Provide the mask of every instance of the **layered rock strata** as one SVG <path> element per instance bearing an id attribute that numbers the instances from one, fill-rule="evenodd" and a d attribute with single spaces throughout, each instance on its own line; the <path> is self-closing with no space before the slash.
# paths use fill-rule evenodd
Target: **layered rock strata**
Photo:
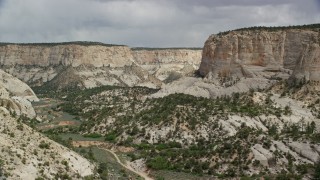
<path id="1" fill-rule="evenodd" d="M 142 49 L 140 50 L 133 50 L 133 57 L 136 63 L 144 69 L 146 69 L 149 73 L 153 75 L 162 81 L 170 81 L 174 78 L 176 78 L 192 74 L 196 70 L 199 68 L 201 58 L 202 50 L 198 49 L 154 49 L 156 50 L 150 49 Z"/>
<path id="2" fill-rule="evenodd" d="M 224 35 L 211 35 L 205 43 L 203 53 L 201 64 L 199 70 L 202 76 L 206 76 L 211 72 L 213 76 L 226 77 L 230 76 L 243 77 L 262 77 L 269 72 L 292 72 L 291 77 L 294 78 L 304 78 L 307 80 L 316 81 L 320 80 L 319 68 L 320 68 L 320 53 L 319 40 L 320 38 L 318 29 L 306 29 L 302 30 L 296 29 L 291 29 L 268 31 L 268 29 L 262 30 L 252 30 L 232 31 Z"/>
<path id="3" fill-rule="evenodd" d="M 36 44 L 4 44 L 0 45 L 0 64 L 1 68 L 32 86 L 38 86 L 50 81 L 57 77 L 57 75 L 62 73 L 72 75 L 63 77 L 70 79 L 77 79 L 77 86 L 88 88 L 104 85 L 133 86 L 145 86 L 154 88 L 158 88 L 162 86 L 162 81 L 176 79 L 184 75 L 192 73 L 197 70 L 201 59 L 201 49 L 191 49 L 132 49 L 126 46 L 110 45 L 96 43 L 74 42 L 68 43 Z M 71 68 L 73 73 L 69 74 Z"/>

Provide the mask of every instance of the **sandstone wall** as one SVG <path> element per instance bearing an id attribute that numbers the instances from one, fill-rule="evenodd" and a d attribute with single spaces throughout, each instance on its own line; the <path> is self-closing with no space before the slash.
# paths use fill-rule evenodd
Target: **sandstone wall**
<path id="1" fill-rule="evenodd" d="M 264 71 L 279 71 L 283 69 L 293 70 L 292 76 L 297 77 L 305 77 L 309 80 L 320 81 L 319 67 L 320 63 L 319 62 L 320 57 L 319 54 L 320 49 L 319 46 L 319 35 L 318 31 L 308 30 L 286 29 L 288 30 L 267 31 L 265 30 L 253 30 L 233 31 L 225 35 L 211 35 L 205 43 L 203 51 L 201 64 L 199 70 L 202 75 L 205 76 L 210 72 L 215 75 L 234 75 L 240 77 L 250 77 L 251 75 L 249 71 L 255 68 Z"/>
<path id="2" fill-rule="evenodd" d="M 159 49 L 151 50 L 133 50 L 132 52 L 134 59 L 136 63 L 151 74 L 152 74 L 161 81 L 170 82 L 184 76 L 188 76 L 195 72 L 199 67 L 201 60 L 202 50 L 190 49 Z"/>
<path id="3" fill-rule="evenodd" d="M 201 56 L 202 50 L 182 49 L 163 49 L 158 50 L 136 50 L 132 51 L 133 56 L 135 61 L 136 62 L 141 65 L 148 64 L 172 64 L 177 63 L 186 64 L 199 65 L 201 60 Z"/>
<path id="4" fill-rule="evenodd" d="M 141 50 L 132 49 L 126 46 L 110 45 L 95 43 L 90 44 L 82 42 L 70 42 L 72 43 L 48 44 L 0 44 L 0 65 L 2 69 L 25 82 L 31 86 L 38 86 L 51 81 L 56 77 L 60 77 L 55 82 L 61 82 L 62 78 L 66 80 L 77 80 L 76 84 L 80 87 L 89 88 L 104 85 L 131 86 L 144 86 L 158 88 L 162 85 L 160 80 L 172 79 L 189 74 L 198 69 L 201 59 L 201 50 L 185 49 L 139 49 Z M 56 76 L 66 71 L 72 67 L 74 73 L 68 74 L 68 76 L 62 77 Z M 74 83 L 66 81 L 69 84 Z"/>
<path id="5" fill-rule="evenodd" d="M 57 65 L 61 64 L 66 66 L 70 65 L 74 67 L 84 64 L 90 64 L 96 67 L 106 66 L 110 65 L 112 67 L 122 67 L 126 65 L 131 65 L 133 61 L 139 64 L 171 63 L 180 63 L 199 64 L 201 60 L 201 50 L 183 49 L 143 50 L 132 50 L 126 46 L 113 46 L 91 45 L 87 45 L 87 46 L 75 44 L 59 45 L 43 45 L 39 44 L 31 45 L 7 44 L 9 45 L 0 45 L 0 65 L 8 66 L 9 65 L 34 65 L 43 66 Z"/>
<path id="6" fill-rule="evenodd" d="M 78 66 L 82 64 L 88 64 L 92 65 L 96 67 L 107 66 L 117 67 L 131 64 L 133 59 L 130 48 L 126 46 L 108 46 L 94 45 L 86 46 L 74 44 L 62 45 L 54 45 L 50 46 L 46 45 L 16 45 L 4 45 L 0 46 L 0 64 L 8 66 L 9 65 L 37 65 L 42 67 L 61 64 L 66 66 L 70 65 L 74 67 Z"/>

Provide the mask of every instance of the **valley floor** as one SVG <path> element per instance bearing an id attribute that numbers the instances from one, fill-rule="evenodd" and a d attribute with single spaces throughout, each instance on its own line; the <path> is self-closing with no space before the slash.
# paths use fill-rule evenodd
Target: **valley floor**
<path id="1" fill-rule="evenodd" d="M 155 91 L 144 88 L 101 87 L 67 94 L 51 95 L 54 99 L 47 99 L 35 105 L 36 111 L 46 120 L 34 125 L 37 129 L 59 142 L 80 152 L 86 157 L 98 163 L 98 167 L 102 167 L 99 173 L 101 176 L 106 174 L 121 177 L 148 177 L 147 174 L 157 179 L 182 179 L 186 176 L 191 179 L 247 177 L 256 178 L 260 177 L 271 178 L 283 177 L 292 178 L 309 178 L 313 172 L 313 163 L 317 162 L 320 152 L 320 143 L 316 131 L 319 121 L 313 114 L 307 106 L 298 101 L 278 95 L 262 92 L 236 93 L 231 96 L 214 99 L 203 98 L 180 94 L 175 94 L 160 98 L 147 98 Z M 100 162 L 95 153 L 102 153 L 97 147 L 102 147 L 109 152 L 116 166 L 108 161 Z"/>

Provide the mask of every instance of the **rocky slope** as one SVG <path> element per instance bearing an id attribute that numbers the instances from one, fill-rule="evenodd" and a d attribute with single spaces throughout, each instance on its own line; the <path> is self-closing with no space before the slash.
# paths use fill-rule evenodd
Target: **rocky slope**
<path id="1" fill-rule="evenodd" d="M 35 101 L 39 99 L 27 85 L 16 78 L 0 70 L 0 152 L 0 175 L 8 178 L 9 179 L 36 179 L 37 177 L 41 177 L 47 179 L 72 177 L 74 179 L 80 179 L 85 176 L 92 175 L 94 167 L 89 161 L 65 147 L 51 140 L 37 132 L 28 126 L 24 124 L 24 120 L 37 116 L 29 100 Z"/>
<path id="2" fill-rule="evenodd" d="M 319 54 L 320 50 L 319 44 L 320 34 L 318 29 L 278 29 L 270 31 L 267 27 L 266 29 L 248 30 L 231 31 L 225 34 L 211 35 L 205 43 L 203 51 L 203 56 L 199 70 L 201 75 L 206 76 L 211 72 L 214 77 L 222 77 L 235 76 L 240 78 L 243 77 L 270 77 L 282 73 L 287 76 L 286 73 L 290 73 L 292 78 L 306 78 L 306 80 L 316 81 L 320 80 L 319 72 L 320 62 L 320 58 Z"/>
<path id="3" fill-rule="evenodd" d="M 6 107 L 6 109 L 13 113 L 13 112 L 18 115 L 23 115 L 30 118 L 34 118 L 36 115 L 30 101 L 38 101 L 38 99 L 31 88 L 24 83 L 18 79 L 8 74 L 1 70 L 0 71 L 0 102 L 1 106 Z"/>
<path id="4" fill-rule="evenodd" d="M 42 85 L 56 78 L 55 82 L 63 81 L 67 78 L 72 80 L 71 84 L 84 88 L 89 88 L 104 85 L 133 86 L 144 86 L 156 88 L 161 87 L 163 81 L 167 79 L 176 79 L 186 74 L 193 73 L 198 67 L 201 57 L 201 50 L 187 49 L 131 49 L 127 46 L 109 45 L 100 43 L 82 42 L 71 42 L 69 43 L 37 44 L 1 44 L 0 49 L 0 64 L 1 68 L 32 86 Z M 59 78 L 58 74 L 64 74 L 64 76 Z M 71 83 L 69 81 L 65 84 Z"/>
<path id="5" fill-rule="evenodd" d="M 79 116 L 84 120 L 78 133 L 85 134 L 99 134 L 105 137 L 105 140 L 120 146 L 128 146 L 133 148 L 133 152 L 127 154 L 133 162 L 142 161 L 151 171 L 166 170 L 189 173 L 196 173 L 210 176 L 213 180 L 219 177 L 230 178 L 245 176 L 265 177 L 270 176 L 272 180 L 291 173 L 292 179 L 303 178 L 309 179 L 312 173 L 313 165 L 320 158 L 319 130 L 319 120 L 303 102 L 275 94 L 268 91 L 260 92 L 238 93 L 228 96 L 210 99 L 181 94 L 175 94 L 158 98 L 149 99 L 156 91 L 151 89 L 143 88 L 136 88 L 104 87 L 75 92 L 71 94 L 63 94 L 65 103 L 58 106 L 58 111 L 62 110 Z M 69 129 L 65 129 L 66 134 Z"/>

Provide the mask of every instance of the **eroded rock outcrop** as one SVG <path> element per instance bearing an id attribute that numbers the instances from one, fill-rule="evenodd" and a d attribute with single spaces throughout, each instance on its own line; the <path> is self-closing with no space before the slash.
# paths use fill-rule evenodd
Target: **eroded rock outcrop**
<path id="1" fill-rule="evenodd" d="M 133 49 L 133 56 L 136 63 L 144 69 L 145 69 L 156 77 L 162 81 L 170 82 L 172 79 L 176 79 L 186 75 L 192 74 L 196 70 L 197 70 L 200 64 L 202 51 L 201 49 L 172 49 Z"/>
<path id="2" fill-rule="evenodd" d="M 30 101 L 38 101 L 38 99 L 31 88 L 27 85 L 18 79 L 6 73 L 0 69 L 0 102 L 2 106 L 8 108 L 6 109 L 18 115 L 24 115 L 30 118 L 34 118 L 36 115 Z"/>
<path id="3" fill-rule="evenodd" d="M 121 67 L 125 65 L 130 65 L 132 62 L 132 57 L 130 48 L 126 46 L 102 45 L 87 45 L 74 43 L 64 44 L 56 44 L 35 44 L 31 45 L 25 44 L 12 44 L 4 45 L 0 46 L 0 59 L 1 65 L 16 65 L 33 66 L 48 67 L 53 65 L 57 65 L 61 64 L 65 66 L 71 66 L 75 67 L 84 64 L 89 64 L 98 67 L 104 66 Z"/>
<path id="4" fill-rule="evenodd" d="M 206 76 L 211 73 L 215 77 L 224 77 L 233 76 L 241 78 L 242 77 L 264 77 L 281 73 L 289 73 L 293 71 L 291 78 L 306 78 L 306 80 L 319 81 L 320 77 L 319 71 L 320 63 L 319 33 L 317 29 L 306 29 L 302 30 L 296 29 L 289 29 L 269 31 L 265 29 L 260 30 L 248 30 L 232 31 L 223 35 L 211 35 L 206 42 L 204 46 L 201 64 L 199 70 L 202 76 Z"/>
<path id="5" fill-rule="evenodd" d="M 161 81 L 170 82 L 179 78 L 187 74 L 190 74 L 197 70 L 201 59 L 201 49 L 150 49 L 144 48 L 136 49 L 132 49 L 126 46 L 110 45 L 100 43 L 74 42 L 69 43 L 33 44 L 1 44 L 0 49 L 0 65 L 2 69 L 27 83 L 31 86 L 39 86 L 51 81 L 58 82 L 64 82 L 63 79 L 59 79 L 59 74 L 65 74 L 64 79 L 68 79 L 67 85 L 69 84 L 83 88 L 90 88 L 105 85 L 130 86 L 145 86 L 155 88 L 163 86 Z M 58 87 L 63 87 L 63 84 Z"/>

